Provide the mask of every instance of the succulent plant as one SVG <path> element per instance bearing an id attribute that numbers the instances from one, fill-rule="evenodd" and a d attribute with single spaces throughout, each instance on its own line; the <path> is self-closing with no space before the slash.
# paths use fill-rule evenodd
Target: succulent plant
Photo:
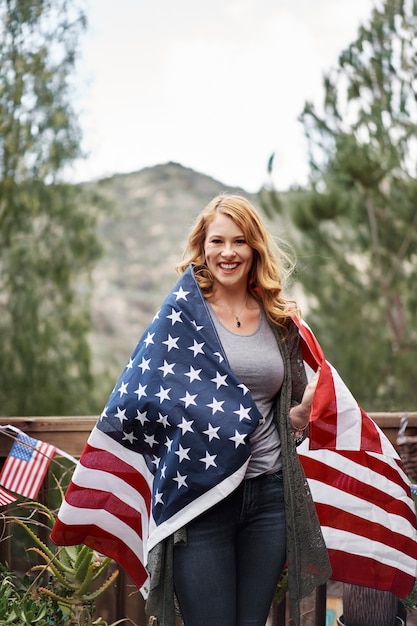
<path id="1" fill-rule="evenodd" d="M 107 622 L 100 617 L 93 620 L 95 600 L 114 583 L 118 575 L 118 570 L 113 571 L 101 584 L 97 581 L 107 570 L 111 562 L 110 558 L 102 556 L 91 548 L 85 545 L 50 547 L 42 541 L 32 527 L 37 523 L 30 517 L 25 519 L 14 517 L 11 521 L 24 529 L 34 544 L 27 550 L 37 554 L 42 563 L 33 566 L 30 572 L 36 572 L 37 576 L 24 583 L 22 578 L 19 582 L 21 589 L 10 573 L 4 570 L 0 583 L 0 626 L 15 625 L 47 626 L 61 624 L 67 626 L 108 626 Z M 23 504 L 43 517 L 48 528 L 52 527 L 55 517 L 52 511 L 45 505 L 35 501 Z M 122 619 L 109 626 L 114 626 L 128 620 Z M 48 584 L 43 584 L 44 574 L 47 574 Z M 55 613 L 52 622 L 50 615 L 52 609 Z"/>

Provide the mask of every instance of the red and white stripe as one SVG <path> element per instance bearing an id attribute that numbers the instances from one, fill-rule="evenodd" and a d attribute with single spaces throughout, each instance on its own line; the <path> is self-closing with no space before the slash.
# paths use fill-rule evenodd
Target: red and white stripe
<path id="1" fill-rule="evenodd" d="M 0 506 L 5 506 L 17 500 L 17 498 L 13 495 L 9 493 L 4 489 L 0 486 Z"/>
<path id="2" fill-rule="evenodd" d="M 126 449 L 104 433 L 94 428 L 74 473 L 51 534 L 51 540 L 60 545 L 73 545 L 83 543 L 115 560 L 130 575 L 145 597 L 147 593 L 146 584 L 148 577 L 145 567 L 147 556 L 146 546 L 150 514 L 152 477 L 141 454 Z"/>
<path id="3" fill-rule="evenodd" d="M 316 372 L 320 366 L 320 373 L 310 418 L 309 437 L 298 449 L 305 472 L 308 479 L 330 557 L 334 580 L 390 591 L 400 597 L 406 597 L 413 587 L 417 572 L 417 540 L 415 507 L 410 491 L 409 481 L 403 470 L 397 452 L 381 430 L 360 407 L 335 370 L 325 359 L 319 344 L 308 326 L 295 320 L 299 327 L 304 359 L 307 367 Z"/>

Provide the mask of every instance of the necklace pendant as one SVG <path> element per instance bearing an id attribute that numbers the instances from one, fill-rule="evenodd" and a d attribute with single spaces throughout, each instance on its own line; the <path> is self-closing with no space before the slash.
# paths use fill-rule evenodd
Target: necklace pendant
<path id="1" fill-rule="evenodd" d="M 241 324 L 239 320 L 237 318 L 236 321 L 236 325 L 239 329 L 241 325 Z"/>

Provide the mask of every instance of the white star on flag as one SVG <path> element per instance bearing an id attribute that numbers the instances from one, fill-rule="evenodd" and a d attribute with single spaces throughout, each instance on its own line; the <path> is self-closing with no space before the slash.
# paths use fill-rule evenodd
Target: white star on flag
<path id="1" fill-rule="evenodd" d="M 196 406 L 197 404 L 195 401 L 196 396 L 197 398 L 197 394 L 192 395 L 187 391 L 185 397 L 181 397 L 180 400 L 184 402 L 186 408 L 190 406 L 192 404 Z"/>
<path id="2" fill-rule="evenodd" d="M 179 459 L 180 464 L 184 459 L 190 460 L 190 458 L 188 454 L 190 450 L 190 448 L 183 448 L 183 447 L 180 443 L 179 448 L 180 449 L 174 453 L 177 454 L 179 458 Z"/>
<path id="3" fill-rule="evenodd" d="M 173 327 L 175 323 L 180 322 L 182 323 L 181 316 L 181 311 L 176 311 L 173 307 L 171 310 L 171 314 L 166 316 L 169 319 L 171 319 L 172 325 Z"/>
<path id="4" fill-rule="evenodd" d="M 149 420 L 147 417 L 147 413 L 146 411 L 142 412 L 138 410 L 137 409 L 137 414 L 134 418 L 140 422 L 142 426 L 146 423 L 144 422 L 149 422 Z"/>
<path id="5" fill-rule="evenodd" d="M 200 343 L 198 343 L 195 339 L 192 347 L 191 345 L 189 348 L 189 350 L 193 351 L 194 355 L 194 359 L 198 354 L 204 354 L 202 347 L 204 346 L 204 342 Z"/>
<path id="6" fill-rule="evenodd" d="M 139 401 L 142 397 L 147 395 L 146 393 L 146 389 L 147 385 L 141 386 L 143 385 L 139 383 L 139 385 L 138 389 L 133 392 L 138 395 L 138 399 Z"/>
<path id="7" fill-rule="evenodd" d="M 122 381 L 122 383 L 118 389 L 118 391 L 120 395 L 121 398 L 123 395 L 128 393 L 127 390 L 127 383 L 123 383 Z"/>
<path id="8" fill-rule="evenodd" d="M 243 405 L 240 405 L 239 410 L 233 412 L 239 416 L 239 421 L 241 421 L 244 419 L 248 419 L 250 420 L 251 418 L 249 414 L 251 409 L 250 407 L 245 408 Z"/>
<path id="9" fill-rule="evenodd" d="M 218 411 L 224 412 L 224 410 L 222 407 L 222 406 L 224 403 L 224 401 L 219 401 L 214 397 L 213 396 L 212 402 L 209 404 L 206 405 L 212 409 L 212 415 L 213 415 Z"/>
<path id="10" fill-rule="evenodd" d="M 162 424 L 164 428 L 167 428 L 169 423 L 168 419 L 168 415 L 162 415 L 160 412 L 159 415 L 157 422 Z"/>
<path id="11" fill-rule="evenodd" d="M 180 337 L 177 337 L 173 338 L 169 333 L 168 336 L 167 340 L 162 342 L 163 344 L 167 345 L 168 349 L 168 353 L 171 349 L 178 349 L 178 345 L 177 345 L 179 338 Z"/>
<path id="12" fill-rule="evenodd" d="M 174 369 L 175 363 L 167 363 L 167 361 L 165 359 L 162 367 L 161 365 L 158 369 L 162 371 L 163 372 L 163 376 L 165 377 L 169 374 L 174 374 Z"/>
<path id="13" fill-rule="evenodd" d="M 207 434 L 210 442 L 213 438 L 219 439 L 220 438 L 218 434 L 220 427 L 213 427 L 209 422 L 208 427 L 208 429 L 203 431 L 204 434 Z"/>
<path id="14" fill-rule="evenodd" d="M 182 424 L 178 424 L 178 429 L 179 427 L 182 431 L 182 435 L 184 436 L 186 432 L 193 432 L 192 426 L 193 422 L 194 421 L 187 421 L 183 416 L 181 423 Z"/>
<path id="15" fill-rule="evenodd" d="M 181 287 L 177 290 L 179 291 L 174 291 L 173 293 L 176 297 L 176 301 L 180 300 L 182 299 L 186 301 L 187 300 L 186 296 L 191 292 L 187 291 L 183 291 L 185 290 Z"/>
<path id="16" fill-rule="evenodd" d="M 217 467 L 215 460 L 217 456 L 216 454 L 212 455 L 209 454 L 207 450 L 206 453 L 205 457 L 200 459 L 201 462 L 205 463 L 206 467 L 205 466 L 206 471 L 209 467 L 214 466 L 212 467 Z"/>
<path id="17" fill-rule="evenodd" d="M 216 372 L 216 377 L 212 379 L 211 378 L 212 382 L 216 383 L 216 388 L 218 389 L 222 386 L 227 386 L 226 379 L 227 378 L 227 374 L 222 375 L 221 376 L 219 372 Z"/>
<path id="18" fill-rule="evenodd" d="M 143 374 L 146 370 L 148 370 L 151 368 L 149 367 L 150 359 L 148 359 L 142 358 L 142 361 L 140 365 L 139 366 L 141 369 Z"/>
<path id="19" fill-rule="evenodd" d="M 201 369 L 195 370 L 191 365 L 190 368 L 189 372 L 185 372 L 185 376 L 189 377 L 190 381 L 190 383 L 194 381 L 194 380 L 201 381 L 200 372 L 201 374 Z"/>
<path id="20" fill-rule="evenodd" d="M 180 489 L 182 487 L 187 487 L 187 482 L 186 484 L 187 476 L 185 475 L 181 475 L 177 470 L 177 475 L 173 480 L 177 482 L 178 484 L 178 489 Z"/>
<path id="21" fill-rule="evenodd" d="M 230 440 L 235 442 L 235 446 L 236 448 L 239 446 L 244 444 L 246 435 L 240 433 L 236 430 L 234 436 L 229 438 Z"/>
<path id="22" fill-rule="evenodd" d="M 160 404 L 161 403 L 165 400 L 169 400 L 169 393 L 171 390 L 171 388 L 163 388 L 161 385 L 160 388 L 159 392 L 154 395 L 157 397 L 159 397 Z"/>
<path id="23" fill-rule="evenodd" d="M 117 417 L 120 421 L 121 424 L 126 420 L 128 419 L 126 415 L 126 409 L 121 410 L 119 406 L 117 409 L 117 412 L 115 413 L 115 417 Z"/>
<path id="24" fill-rule="evenodd" d="M 148 346 L 154 343 L 153 340 L 153 336 L 154 338 L 155 333 L 151 333 L 149 331 L 145 339 L 144 340 L 145 345 Z"/>

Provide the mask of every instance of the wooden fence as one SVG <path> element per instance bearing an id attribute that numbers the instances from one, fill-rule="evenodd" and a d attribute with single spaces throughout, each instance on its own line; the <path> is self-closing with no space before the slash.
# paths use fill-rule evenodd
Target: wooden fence
<path id="1" fill-rule="evenodd" d="M 0 426 L 10 425 L 21 430 L 27 435 L 54 445 L 58 448 L 75 457 L 79 457 L 87 440 L 89 434 L 97 420 L 96 416 L 85 416 L 57 417 L 0 417 Z M 117 619 L 128 617 L 128 623 L 138 626 L 146 626 L 148 620 L 144 612 L 144 603 L 140 594 L 133 583 L 125 573 L 121 571 L 115 585 L 98 605 L 98 613 L 110 622 Z M 326 626 L 326 585 L 317 589 L 310 599 L 310 609 L 305 612 L 309 614 L 303 621 L 303 626 Z M 380 427 L 395 447 L 400 420 L 404 413 L 370 413 L 371 417 Z M 280 605 L 272 607 L 268 626 L 276 626 L 285 622 L 285 602 Z M 8 533 L 3 532 L 3 539 L 0 543 L 0 562 L 10 561 L 10 541 Z M 13 442 L 12 438 L 0 434 L 0 465 L 5 460 Z M 411 435 L 417 435 L 417 412 L 407 413 L 409 427 L 407 432 Z M 46 498 L 47 485 L 39 496 Z"/>

